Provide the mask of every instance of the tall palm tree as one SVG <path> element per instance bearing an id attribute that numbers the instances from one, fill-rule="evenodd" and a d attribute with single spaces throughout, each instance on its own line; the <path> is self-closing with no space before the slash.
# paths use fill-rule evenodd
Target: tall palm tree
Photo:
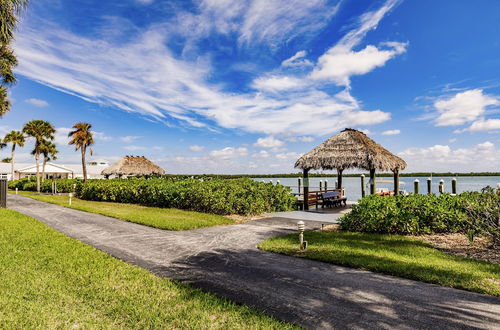
<path id="1" fill-rule="evenodd" d="M 14 32 L 18 21 L 18 17 L 22 11 L 28 4 L 29 0 L 1 0 L 0 3 L 0 117 L 7 112 L 10 108 L 6 86 L 13 84 L 16 80 L 12 70 L 17 64 L 17 60 L 11 47 L 10 44 L 14 36 Z"/>
<path id="2" fill-rule="evenodd" d="M 92 125 L 88 123 L 79 122 L 81 123 L 76 123 L 73 127 L 74 131 L 71 131 L 68 135 L 71 139 L 68 144 L 71 145 L 75 145 L 75 151 L 80 150 L 82 158 L 82 167 L 84 180 L 88 179 L 87 178 L 86 161 L 86 151 L 88 147 L 94 144 L 93 133 L 91 130 Z M 90 153 L 92 156 L 92 149 L 90 149 Z"/>
<path id="3" fill-rule="evenodd" d="M 50 123 L 42 120 L 32 120 L 24 125 L 23 129 L 23 133 L 31 137 L 35 138 L 35 147 L 34 149 L 36 165 L 37 177 L 37 191 L 40 192 L 40 176 L 39 165 L 41 150 L 41 146 L 45 140 L 54 140 L 55 129 Z"/>
<path id="4" fill-rule="evenodd" d="M 41 182 L 44 182 L 45 178 L 45 170 L 47 162 L 52 160 L 56 160 L 58 151 L 55 144 L 50 141 L 46 140 L 43 140 L 40 146 L 40 152 L 42 156 L 43 154 L 42 173 L 42 177 Z M 36 154 L 36 150 L 33 150 L 30 154 L 35 155 Z"/>
<path id="5" fill-rule="evenodd" d="M 5 144 L 6 143 L 10 143 L 12 144 L 11 153 L 11 179 L 14 180 L 15 162 L 15 154 L 16 146 L 23 147 L 25 143 L 25 138 L 22 132 L 14 130 L 8 133 L 7 133 L 4 139 Z"/>

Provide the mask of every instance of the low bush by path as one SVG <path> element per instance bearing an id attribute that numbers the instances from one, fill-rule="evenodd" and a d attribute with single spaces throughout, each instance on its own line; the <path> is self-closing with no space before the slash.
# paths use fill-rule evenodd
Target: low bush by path
<path id="1" fill-rule="evenodd" d="M 69 196 L 47 195 L 39 194 L 32 192 L 19 192 L 20 195 L 46 202 L 87 212 L 95 213 L 127 221 L 167 230 L 186 230 L 219 225 L 233 224 L 234 220 L 218 215 L 189 211 L 174 209 L 168 209 L 142 206 L 140 205 L 106 202 L 87 201 L 76 198 L 72 198 L 72 205 L 69 206 Z"/>
<path id="2" fill-rule="evenodd" d="M 433 248 L 428 244 L 418 239 L 395 235 L 391 235 L 319 231 L 321 232 L 305 232 L 305 238 L 310 246 L 304 251 L 299 250 L 298 235 L 292 234 L 269 239 L 261 243 L 258 247 L 264 250 L 322 261 L 339 265 L 354 267 L 416 280 L 493 295 L 500 296 L 500 265 L 450 255 Z"/>
<path id="3" fill-rule="evenodd" d="M 240 306 L 175 281 L 160 278 L 138 267 L 130 265 L 56 231 L 33 219 L 10 210 L 0 210 L 0 323 L 2 328 L 12 329 L 29 328 L 132 328 L 136 329 L 155 328 L 171 329 L 175 328 L 274 329 L 292 328 L 292 326 L 269 317 L 244 306 Z"/>

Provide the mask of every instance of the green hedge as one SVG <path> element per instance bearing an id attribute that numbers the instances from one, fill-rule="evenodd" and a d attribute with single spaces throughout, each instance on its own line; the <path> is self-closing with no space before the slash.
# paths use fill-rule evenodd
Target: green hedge
<path id="1" fill-rule="evenodd" d="M 352 211 L 339 219 L 341 230 L 360 232 L 377 233 L 400 234 L 406 235 L 413 234 L 444 233 L 462 232 L 466 233 L 471 230 L 471 219 L 468 215 L 467 209 L 493 208 L 495 203 L 500 203 L 500 195 L 475 192 L 467 192 L 454 196 L 449 194 L 435 195 L 415 195 L 388 197 L 383 197 L 374 195 L 365 197 L 357 204 L 353 206 Z M 484 204 L 487 199 L 491 205 Z M 474 219 L 476 223 L 481 220 Z"/>
<path id="2" fill-rule="evenodd" d="M 77 187 L 77 196 L 86 200 L 141 204 L 147 206 L 184 209 L 224 215 L 231 214 L 261 214 L 265 212 L 284 211 L 292 209 L 295 203 L 295 197 L 290 193 L 290 188 L 279 185 L 257 182 L 250 179 L 233 179 L 229 180 L 213 179 L 209 181 L 203 181 L 191 179 L 179 181 L 173 181 L 161 179 L 114 179 L 110 180 L 89 180 Z"/>
<path id="3" fill-rule="evenodd" d="M 26 191 L 36 191 L 36 178 L 25 178 L 9 182 L 9 189 L 14 190 L 16 189 Z M 79 179 L 57 179 L 57 192 L 62 193 L 66 193 L 73 192 L 74 188 L 73 189 L 74 184 L 80 185 L 83 181 Z M 46 179 L 41 184 L 41 192 L 48 193 L 52 193 L 52 183 L 55 181 Z"/>

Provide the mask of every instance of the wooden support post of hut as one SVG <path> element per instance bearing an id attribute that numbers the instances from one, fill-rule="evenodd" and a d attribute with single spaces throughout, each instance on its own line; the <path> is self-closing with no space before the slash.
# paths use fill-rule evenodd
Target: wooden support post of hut
<path id="1" fill-rule="evenodd" d="M 374 169 L 370 169 L 370 194 L 372 195 L 376 193 L 376 184 L 375 169 L 373 168 Z"/>
<path id="2" fill-rule="evenodd" d="M 337 170 L 337 187 L 342 189 L 342 172 L 347 169 L 354 168 L 370 170 L 370 180 L 372 184 L 370 191 L 372 194 L 376 192 L 375 171 L 397 171 L 399 176 L 400 171 L 406 168 L 406 162 L 398 156 L 394 155 L 360 131 L 354 129 L 346 128 L 338 134 L 334 136 L 301 157 L 295 162 L 295 167 L 305 170 Z M 396 191 L 400 187 L 395 187 Z"/>
<path id="3" fill-rule="evenodd" d="M 399 195 L 400 190 L 399 187 L 400 183 L 399 174 L 399 169 L 396 169 L 393 171 L 394 175 L 394 195 Z"/>
<path id="4" fill-rule="evenodd" d="M 308 173 L 309 169 L 304 169 L 303 172 L 303 208 L 304 210 L 308 210 L 309 208 L 308 200 L 309 194 L 309 182 Z"/>

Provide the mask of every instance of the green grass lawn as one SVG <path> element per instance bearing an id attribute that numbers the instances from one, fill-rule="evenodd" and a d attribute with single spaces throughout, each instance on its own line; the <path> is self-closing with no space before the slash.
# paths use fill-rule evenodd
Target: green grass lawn
<path id="1" fill-rule="evenodd" d="M 287 235 L 269 239 L 258 245 L 261 249 L 294 256 L 301 257 L 393 275 L 477 292 L 500 296 L 500 265 L 460 257 L 452 256 L 433 248 L 426 243 L 418 239 L 395 235 L 366 234 L 343 232 L 305 232 L 304 237 L 310 245 L 304 252 L 298 249 L 298 234 Z"/>
<path id="2" fill-rule="evenodd" d="M 108 216 L 127 221 L 167 230 L 186 230 L 219 225 L 233 224 L 234 220 L 218 215 L 174 209 L 170 209 L 149 207 L 133 204 L 89 201 L 73 198 L 71 207 L 69 204 L 69 196 L 48 195 L 19 191 L 20 195 L 46 202 L 55 204 L 79 210 Z"/>
<path id="3" fill-rule="evenodd" d="M 27 328 L 134 328 L 138 329 L 149 328 L 224 328 L 229 329 L 280 328 L 291 328 L 292 326 L 269 317 L 244 306 L 240 306 L 184 284 L 158 277 L 141 268 L 127 264 L 83 243 L 62 234 L 31 218 L 10 210 L 0 210 L 0 328 L 12 329 Z"/>

